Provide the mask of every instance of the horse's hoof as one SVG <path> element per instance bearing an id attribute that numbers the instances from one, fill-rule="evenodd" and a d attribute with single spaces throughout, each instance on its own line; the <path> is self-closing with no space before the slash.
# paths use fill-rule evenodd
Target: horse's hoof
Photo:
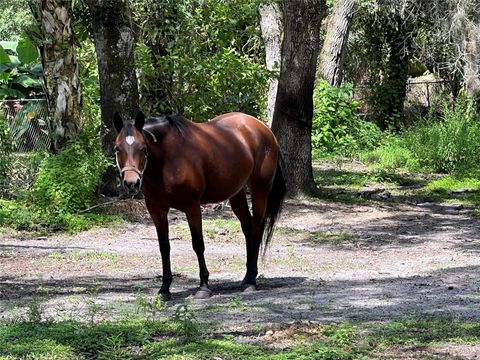
<path id="1" fill-rule="evenodd" d="M 172 296 L 170 292 L 166 293 L 162 292 L 159 292 L 160 298 L 161 296 L 162 301 L 167 302 L 165 301 L 170 301 L 172 298 Z"/>
<path id="2" fill-rule="evenodd" d="M 212 293 L 213 292 L 209 289 L 205 287 L 203 287 L 199 289 L 194 296 L 194 299 L 206 299 L 211 297 Z"/>
<path id="3" fill-rule="evenodd" d="M 257 286 L 254 284 L 247 284 L 243 291 L 243 293 L 252 293 L 256 291 L 257 290 Z"/>

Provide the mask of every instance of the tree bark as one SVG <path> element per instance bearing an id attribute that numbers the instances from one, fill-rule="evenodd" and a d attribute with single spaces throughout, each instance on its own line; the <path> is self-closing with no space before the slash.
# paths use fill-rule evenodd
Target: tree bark
<path id="1" fill-rule="evenodd" d="M 280 69 L 281 57 L 281 37 L 283 29 L 282 28 L 282 12 L 279 4 L 271 2 L 271 3 L 260 5 L 259 9 L 260 15 L 260 25 L 266 53 L 266 65 L 268 70 L 274 71 Z M 267 118 L 268 124 L 270 127 L 272 123 L 276 97 L 278 84 L 278 79 L 275 77 L 269 79 L 268 84 L 267 113 Z"/>
<path id="2" fill-rule="evenodd" d="M 282 62 L 272 126 L 274 132 L 278 139 L 285 164 L 285 171 L 289 196 L 299 196 L 312 194 L 316 188 L 313 176 L 311 160 L 311 139 L 313 108 L 313 93 L 320 40 L 319 33 L 321 24 L 326 12 L 325 0 L 284 0 L 283 4 L 284 18 L 284 37 L 282 47 Z"/>
<path id="3" fill-rule="evenodd" d="M 134 54 L 135 39 L 130 18 L 130 12 L 127 0 L 86 0 L 89 7 L 92 20 L 100 83 L 100 94 L 102 121 L 105 126 L 105 132 L 102 143 L 103 149 L 107 156 L 113 158 L 113 146 L 115 138 L 115 132 L 113 126 L 113 116 L 116 111 L 125 119 L 134 121 L 139 108 L 138 84 L 135 71 Z M 116 169 L 111 169 L 105 174 L 100 191 L 107 196 L 119 195 Z"/>
<path id="4" fill-rule="evenodd" d="M 379 95 L 382 99 L 383 109 L 383 114 L 390 117 L 385 123 L 381 124 L 383 129 L 392 128 L 395 130 L 399 130 L 403 120 L 403 116 L 404 104 L 406 96 L 409 64 L 412 51 L 413 42 L 412 37 L 413 29 L 411 24 L 399 13 L 396 15 L 397 29 L 390 40 L 390 51 L 388 65 Z"/>
<path id="5" fill-rule="evenodd" d="M 319 59 L 319 75 L 326 80 L 332 85 L 337 86 L 341 85 L 343 77 L 343 66 L 345 55 L 346 47 L 353 18 L 355 7 L 355 0 L 337 0 L 334 6 L 333 11 L 328 23 L 327 31 Z"/>
<path id="6" fill-rule="evenodd" d="M 465 85 L 468 95 L 474 102 L 477 113 L 480 113 L 480 24 L 472 24 L 468 29 L 465 47 L 466 52 L 465 57 L 465 68 L 464 72 L 465 80 Z"/>
<path id="7" fill-rule="evenodd" d="M 39 46 L 43 68 L 44 88 L 47 99 L 48 108 L 53 114 L 51 128 L 52 132 L 53 148 L 55 152 L 62 148 L 68 140 L 74 138 L 82 128 L 83 120 L 81 113 L 82 100 L 80 88 L 79 69 L 75 54 L 75 50 L 71 19 L 69 12 L 71 2 L 60 0 L 36 0 L 31 7 L 33 13 L 41 29 L 42 40 Z"/>

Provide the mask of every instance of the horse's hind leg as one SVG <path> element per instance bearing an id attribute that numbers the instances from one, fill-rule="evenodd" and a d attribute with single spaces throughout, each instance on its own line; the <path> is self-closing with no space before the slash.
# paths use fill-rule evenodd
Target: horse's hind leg
<path id="1" fill-rule="evenodd" d="M 192 245 L 195 252 L 197 256 L 199 267 L 200 285 L 200 289 L 196 292 L 195 298 L 199 299 L 203 298 L 207 298 L 211 296 L 211 291 L 208 287 L 208 282 L 209 274 L 204 257 L 204 253 L 205 249 L 202 231 L 202 222 L 201 209 L 199 204 L 194 206 L 188 211 L 186 213 L 187 218 L 192 238 Z"/>
<path id="2" fill-rule="evenodd" d="M 243 189 L 230 199 L 230 203 L 232 210 L 239 220 L 241 224 L 242 230 L 244 234 L 246 242 L 247 258 L 247 269 L 253 266 L 251 263 L 253 258 L 255 258 L 252 234 L 252 217 L 250 213 L 246 196 L 244 189 Z M 253 282 L 247 280 L 247 275 L 243 281 L 244 284 L 254 285 L 256 274 L 253 278 Z M 247 273 L 248 276 L 248 270 Z"/>
<path id="3" fill-rule="evenodd" d="M 168 234 L 168 210 L 157 210 L 147 202 L 146 204 L 152 219 L 155 225 L 157 233 L 160 251 L 161 252 L 163 272 L 162 277 L 162 285 L 159 293 L 164 301 L 167 301 L 171 299 L 170 286 L 172 282 L 172 276 L 170 258 L 170 246 Z"/>
<path id="4" fill-rule="evenodd" d="M 251 291 L 256 289 L 256 279 L 258 272 L 258 262 L 259 252 L 264 230 L 265 222 L 265 215 L 267 203 L 267 197 L 269 186 L 262 184 L 258 184 L 252 183 L 251 187 L 252 207 L 252 215 L 251 238 L 246 238 L 247 242 L 247 269 L 243 284 L 247 285 L 244 291 Z"/>

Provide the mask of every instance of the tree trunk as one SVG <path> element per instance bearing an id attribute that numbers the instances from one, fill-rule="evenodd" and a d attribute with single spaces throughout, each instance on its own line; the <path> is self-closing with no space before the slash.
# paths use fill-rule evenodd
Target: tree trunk
<path id="1" fill-rule="evenodd" d="M 399 130 L 403 120 L 403 112 L 406 95 L 407 87 L 409 63 L 412 50 L 412 34 L 413 30 L 404 18 L 399 14 L 396 16 L 397 28 L 398 29 L 390 40 L 390 51 L 388 65 L 379 96 L 381 97 L 383 106 L 382 113 L 389 117 L 381 128 L 385 129 L 390 128 L 395 130 Z"/>
<path id="2" fill-rule="evenodd" d="M 274 132 L 278 139 L 285 164 L 285 170 L 289 197 L 313 194 L 316 188 L 314 181 L 311 160 L 311 139 L 313 108 L 313 93 L 317 60 L 320 42 L 319 35 L 321 22 L 325 15 L 326 9 L 325 0 L 284 0 L 283 4 L 284 18 L 284 37 L 282 47 L 282 62 L 272 126 Z"/>
<path id="3" fill-rule="evenodd" d="M 474 102 L 477 113 L 480 113 L 480 24 L 472 24 L 468 30 L 465 47 L 466 51 L 464 77 L 465 75 L 465 85 L 468 95 Z"/>
<path id="4" fill-rule="evenodd" d="M 53 150 L 57 151 L 63 147 L 68 140 L 74 138 L 82 128 L 83 122 L 81 114 L 82 101 L 80 87 L 78 64 L 76 60 L 74 45 L 74 39 L 69 11 L 71 5 L 69 1 L 57 0 L 36 0 L 31 7 L 33 13 L 41 29 L 42 39 L 39 49 L 41 55 L 43 68 L 44 88 L 47 99 L 48 108 L 54 114 L 51 126 L 53 145 Z"/>
<path id="5" fill-rule="evenodd" d="M 279 4 L 272 2 L 270 3 L 260 5 L 259 9 L 260 15 L 260 25 L 266 53 L 266 65 L 268 70 L 275 70 L 280 69 L 281 57 L 281 46 L 282 24 L 282 13 Z M 275 77 L 269 79 L 268 84 L 267 115 L 267 120 L 270 127 L 272 123 L 274 110 L 278 84 L 278 79 Z"/>
<path id="6" fill-rule="evenodd" d="M 98 66 L 100 85 L 100 95 L 102 119 L 105 126 L 105 132 L 102 143 L 103 149 L 106 155 L 113 158 L 113 147 L 115 136 L 113 125 L 113 116 L 116 111 L 125 119 L 134 119 L 139 109 L 138 85 L 135 71 L 134 54 L 135 39 L 130 18 L 130 12 L 127 0 L 87 0 L 92 18 L 95 44 Z M 119 195 L 116 169 L 112 168 L 105 174 L 100 192 L 108 196 Z"/>
<path id="7" fill-rule="evenodd" d="M 353 18 L 355 6 L 355 0 L 337 0 L 334 6 L 332 14 L 328 23 L 327 31 L 319 59 L 319 75 L 326 80 L 332 85 L 337 86 L 341 85 L 343 76 L 343 66 L 346 47 Z"/>

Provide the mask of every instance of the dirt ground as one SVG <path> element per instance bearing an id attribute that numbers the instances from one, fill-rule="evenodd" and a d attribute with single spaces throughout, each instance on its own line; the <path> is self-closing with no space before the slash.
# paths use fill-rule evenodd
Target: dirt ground
<path id="1" fill-rule="evenodd" d="M 191 301 L 200 319 L 218 324 L 223 331 L 238 332 L 238 341 L 255 342 L 260 324 L 325 323 L 348 321 L 357 323 L 370 322 L 385 322 L 396 319 L 419 318 L 430 314 L 476 321 L 480 320 L 480 221 L 471 208 L 450 204 L 422 203 L 415 205 L 391 202 L 342 203 L 319 200 L 287 201 L 274 239 L 260 268 L 259 290 L 251 294 L 240 293 L 240 281 L 244 276 L 245 247 L 241 232 L 230 222 L 219 223 L 214 219 L 234 217 L 228 207 L 219 210 L 209 207 L 205 209 L 206 260 L 209 267 L 213 297 L 207 300 Z M 12 317 L 16 307 L 34 297 L 41 299 L 43 308 L 58 317 L 87 312 L 86 297 L 91 296 L 101 308 L 106 318 L 134 303 L 137 294 L 154 295 L 160 286 L 161 262 L 154 227 L 142 211 L 143 206 L 137 202 L 138 221 L 92 230 L 74 235 L 56 234 L 45 237 L 32 237 L 11 233 L 0 234 L 0 317 Z M 184 215 L 173 211 L 170 215 L 174 281 L 172 286 L 173 304 L 180 304 L 195 292 L 198 282 L 196 257 L 191 247 Z M 384 356 L 393 358 L 414 359 L 428 356 L 444 359 L 465 359 L 480 358 L 480 346 L 465 345 L 444 346 L 433 349 L 388 348 Z"/>

